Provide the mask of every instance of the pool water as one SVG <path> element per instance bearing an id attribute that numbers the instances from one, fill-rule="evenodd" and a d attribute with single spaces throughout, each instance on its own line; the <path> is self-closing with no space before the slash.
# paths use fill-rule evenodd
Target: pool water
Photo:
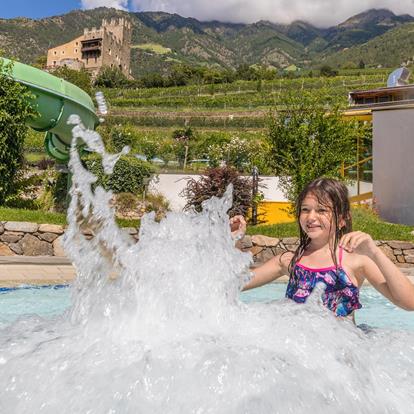
<path id="1" fill-rule="evenodd" d="M 31 286 L 15 288 L 0 288 L 0 324 L 4 325 L 14 321 L 24 315 L 36 315 L 46 318 L 52 318 L 63 314 L 71 305 L 70 290 L 69 286 L 51 286 L 35 287 Z M 360 294 L 363 308 L 356 312 L 356 324 L 361 325 L 367 325 L 374 328 L 382 328 L 414 331 L 414 314 L 403 310 L 395 306 L 374 289 L 370 287 L 363 287 Z M 241 300 L 246 303 L 269 302 L 277 300 L 284 300 L 286 284 L 271 284 L 246 292 L 241 292 Z"/>

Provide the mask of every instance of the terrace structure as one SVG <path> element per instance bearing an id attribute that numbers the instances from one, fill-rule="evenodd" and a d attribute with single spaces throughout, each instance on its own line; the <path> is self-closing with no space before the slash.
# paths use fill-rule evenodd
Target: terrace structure
<path id="1" fill-rule="evenodd" d="M 368 185 L 367 181 L 372 181 L 372 190 L 376 205 L 380 215 L 385 220 L 396 223 L 414 225 L 414 102 L 414 84 L 394 82 L 396 84 L 371 90 L 349 92 L 350 107 L 343 115 L 353 117 L 365 121 L 371 121 L 373 130 L 371 156 L 361 156 L 356 164 L 344 168 L 344 173 L 351 173 L 351 177 L 358 181 L 358 186 Z M 366 176 L 373 178 L 364 182 Z"/>
<path id="2" fill-rule="evenodd" d="M 130 22 L 123 18 L 117 19 L 103 20 L 101 28 L 84 29 L 83 35 L 76 38 L 69 42 L 48 50 L 47 59 L 47 69 L 52 69 L 61 66 L 66 66 L 72 69 L 79 70 L 84 68 L 88 71 L 95 77 L 103 66 L 119 68 L 126 77 L 131 78 L 130 69 L 130 47 L 132 30 Z"/>

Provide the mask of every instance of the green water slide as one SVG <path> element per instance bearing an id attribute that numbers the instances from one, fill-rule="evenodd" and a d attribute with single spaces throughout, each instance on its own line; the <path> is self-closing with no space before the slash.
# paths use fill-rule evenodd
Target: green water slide
<path id="1" fill-rule="evenodd" d="M 46 132 L 45 139 L 45 146 L 48 153 L 60 162 L 66 162 L 69 158 L 69 153 L 72 137 L 72 132 L 73 125 L 68 125 L 67 121 L 70 115 L 75 114 L 79 116 L 86 128 L 94 130 L 100 122 L 95 112 L 95 108 L 91 97 L 85 92 L 76 86 L 66 81 L 34 67 L 14 61 L 11 72 L 12 78 L 18 82 L 27 86 L 30 91 L 34 96 L 33 105 L 39 116 L 27 120 L 27 124 L 36 131 L 42 131 Z M 11 63 L 8 59 L 0 58 L 3 64 L 2 67 Z"/>

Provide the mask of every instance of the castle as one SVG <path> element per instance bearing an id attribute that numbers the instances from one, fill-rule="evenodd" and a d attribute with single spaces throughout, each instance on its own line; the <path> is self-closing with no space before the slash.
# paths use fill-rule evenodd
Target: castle
<path id="1" fill-rule="evenodd" d="M 98 30 L 94 27 L 90 30 L 85 27 L 83 35 L 67 43 L 48 50 L 47 59 L 47 69 L 53 69 L 60 66 L 66 66 L 72 69 L 78 70 L 84 68 L 91 73 L 93 77 L 96 77 L 100 69 L 104 66 L 119 68 L 126 77 L 131 78 L 130 63 L 131 23 L 123 18 L 117 19 L 103 20 L 102 25 Z"/>

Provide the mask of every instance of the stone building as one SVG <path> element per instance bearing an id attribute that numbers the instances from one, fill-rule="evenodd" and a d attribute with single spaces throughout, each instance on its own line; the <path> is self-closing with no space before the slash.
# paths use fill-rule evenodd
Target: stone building
<path id="1" fill-rule="evenodd" d="M 84 29 L 83 35 L 78 37 L 67 43 L 48 50 L 47 59 L 47 68 L 52 69 L 61 66 L 66 66 L 72 69 L 79 70 L 83 68 L 91 72 L 92 76 L 96 76 L 100 69 L 104 66 L 119 68 L 126 77 L 131 78 L 130 69 L 130 48 L 132 28 L 131 30 L 131 23 L 123 18 L 117 19 L 103 20 L 101 28 Z"/>

